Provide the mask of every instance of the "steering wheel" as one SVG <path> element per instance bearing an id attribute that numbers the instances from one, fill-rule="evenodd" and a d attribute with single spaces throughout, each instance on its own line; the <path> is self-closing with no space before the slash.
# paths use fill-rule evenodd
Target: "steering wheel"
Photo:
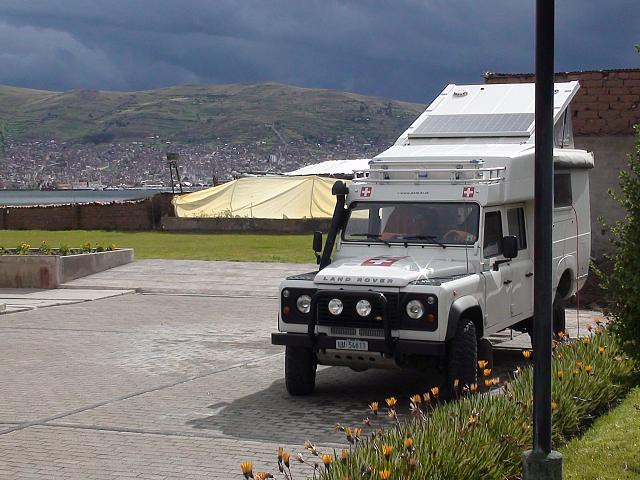
<path id="1" fill-rule="evenodd" d="M 453 229 L 448 231 L 442 236 L 442 241 L 455 241 L 460 242 L 465 241 L 468 233 L 460 230 L 457 230 Z"/>

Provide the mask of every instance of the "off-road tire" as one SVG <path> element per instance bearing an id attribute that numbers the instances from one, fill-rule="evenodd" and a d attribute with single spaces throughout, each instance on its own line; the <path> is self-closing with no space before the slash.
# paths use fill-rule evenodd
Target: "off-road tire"
<path id="1" fill-rule="evenodd" d="M 470 318 L 461 317 L 458 323 L 455 337 L 449 341 L 447 355 L 447 386 L 450 393 L 454 392 L 455 381 L 458 380 L 458 389 L 477 383 L 478 379 L 478 368 L 477 364 L 478 356 L 478 340 L 476 336 L 476 330 L 474 322 Z"/>
<path id="2" fill-rule="evenodd" d="M 481 338 L 478 340 L 477 361 L 484 360 L 488 362 L 487 368 L 493 370 L 494 366 L 493 347 L 489 339 L 485 338 Z"/>
<path id="3" fill-rule="evenodd" d="M 285 352 L 285 381 L 287 390 L 290 395 L 299 396 L 312 394 L 315 387 L 317 360 L 314 351 L 309 348 L 287 346 Z"/>
<path id="4" fill-rule="evenodd" d="M 565 311 L 565 301 L 560 298 L 560 296 L 556 293 L 553 304 L 553 334 L 558 336 L 559 332 L 565 331 L 566 326 Z"/>

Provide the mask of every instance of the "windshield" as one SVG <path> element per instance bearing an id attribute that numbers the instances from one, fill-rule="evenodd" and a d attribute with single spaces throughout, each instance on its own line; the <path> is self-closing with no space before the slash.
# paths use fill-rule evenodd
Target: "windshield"
<path id="1" fill-rule="evenodd" d="M 344 241 L 370 241 L 388 244 L 395 243 L 424 243 L 442 245 L 473 245 L 478 237 L 479 208 L 477 204 L 469 203 L 444 203 L 432 202 L 408 203 L 356 202 L 350 206 L 346 223 L 342 237 Z"/>

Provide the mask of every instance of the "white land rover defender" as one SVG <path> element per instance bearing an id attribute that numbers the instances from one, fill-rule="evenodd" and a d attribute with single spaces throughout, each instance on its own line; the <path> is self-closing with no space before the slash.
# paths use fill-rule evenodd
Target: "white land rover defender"
<path id="1" fill-rule="evenodd" d="M 491 349 L 486 337 L 507 327 L 531 332 L 533 309 L 534 84 L 486 85 L 461 86 L 450 84 L 392 147 L 371 160 L 369 170 L 358 172 L 349 187 L 342 182 L 335 183 L 336 208 L 317 271 L 287 278 L 280 286 L 279 333 L 272 333 L 272 344 L 286 345 L 285 366 L 286 387 L 292 395 L 310 394 L 314 390 L 317 364 L 347 366 L 353 369 L 415 367 L 436 364 L 446 369 L 449 385 L 455 380 L 466 386 L 476 382 L 478 350 Z M 569 106 L 579 87 L 577 82 L 555 84 L 555 109 L 553 265 L 554 274 L 554 330 L 564 329 L 564 302 L 583 286 L 587 276 L 590 248 L 589 169 L 594 166 L 592 153 L 574 149 Z M 322 251 L 322 235 L 316 231 L 313 250 Z"/>

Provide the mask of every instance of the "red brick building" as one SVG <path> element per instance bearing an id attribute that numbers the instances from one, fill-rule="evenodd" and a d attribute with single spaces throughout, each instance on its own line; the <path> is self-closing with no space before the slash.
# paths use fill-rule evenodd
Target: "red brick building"
<path id="1" fill-rule="evenodd" d="M 624 213 L 608 195 L 608 189 L 618 185 L 618 175 L 620 170 L 626 168 L 627 155 L 632 152 L 635 139 L 633 126 L 640 123 L 640 69 L 606 70 L 556 73 L 556 82 L 563 82 L 575 80 L 579 81 L 581 87 L 571 105 L 574 139 L 576 147 L 593 152 L 595 157 L 595 168 L 591 175 L 592 245 L 594 256 L 598 256 L 609 247 L 606 235 L 597 217 L 603 217 L 609 224 Z M 530 83 L 536 81 L 533 74 L 486 73 L 485 83 Z"/>

